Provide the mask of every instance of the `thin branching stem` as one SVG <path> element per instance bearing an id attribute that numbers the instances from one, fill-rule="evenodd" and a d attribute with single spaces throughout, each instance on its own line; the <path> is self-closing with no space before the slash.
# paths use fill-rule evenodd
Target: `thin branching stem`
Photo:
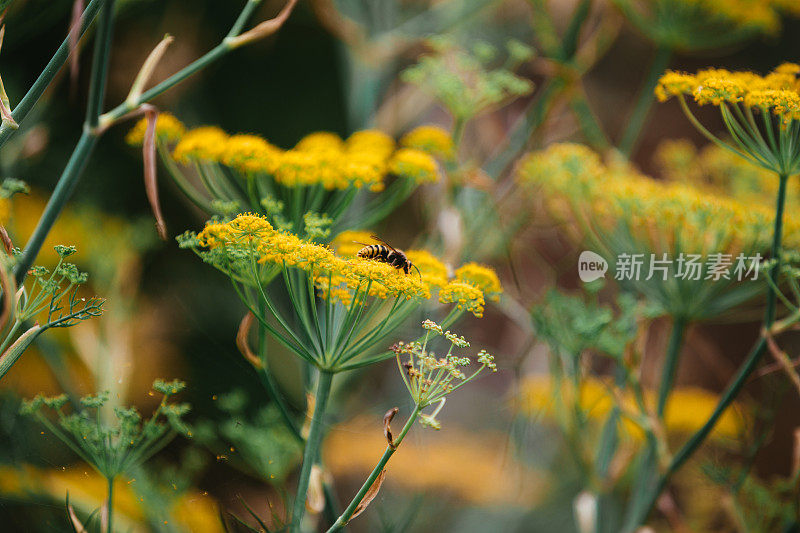
<path id="1" fill-rule="evenodd" d="M 383 470 L 391 457 L 402 442 L 420 413 L 421 409 L 420 405 L 415 405 L 414 410 L 406 422 L 399 435 L 394 439 L 393 444 L 387 445 L 386 450 L 358 492 L 345 510 L 332 526 L 328 529 L 327 533 L 331 533 L 343 530 L 370 488 Z"/>
<path id="2" fill-rule="evenodd" d="M 71 51 L 70 35 L 68 35 L 64 40 L 31 87 L 13 110 L 12 115 L 17 124 L 21 124 L 46 90 L 50 85 L 69 56 Z M 87 30 L 95 18 L 100 8 L 107 0 L 91 0 L 82 14 L 80 21 L 79 39 Z M 0 147 L 8 140 L 17 129 L 4 121 L 0 127 Z"/>

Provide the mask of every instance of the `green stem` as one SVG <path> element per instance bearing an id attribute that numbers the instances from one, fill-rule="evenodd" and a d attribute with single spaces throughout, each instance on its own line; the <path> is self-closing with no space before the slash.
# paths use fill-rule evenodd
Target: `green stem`
<path id="1" fill-rule="evenodd" d="M 770 274 L 771 279 L 778 285 L 777 277 L 780 270 L 783 223 L 788 176 L 783 175 L 779 177 L 779 188 L 776 206 L 776 215 L 773 238 L 771 249 L 771 258 L 776 261 L 772 268 Z M 777 289 L 770 285 L 767 295 L 767 302 L 764 320 L 764 328 L 769 329 L 775 321 L 776 307 Z"/>
<path id="2" fill-rule="evenodd" d="M 107 524 L 106 533 L 112 533 L 113 529 L 112 523 L 113 515 L 113 490 L 114 478 L 112 477 L 107 478 L 108 482 L 108 505 Z"/>
<path id="3" fill-rule="evenodd" d="M 234 49 L 231 43 L 231 39 L 237 36 L 256 7 L 260 4 L 261 0 L 248 0 L 229 33 L 224 40 L 208 52 L 187 66 L 131 101 L 124 102 L 103 115 L 102 120 L 104 124 L 110 124 L 137 108 L 142 104 L 151 100 L 185 80 Z"/>
<path id="4" fill-rule="evenodd" d="M 304 440 L 301 434 L 300 429 L 291 414 L 289 408 L 272 376 L 269 366 L 267 353 L 268 337 L 268 330 L 259 322 L 258 336 L 259 348 L 259 356 L 263 366 L 256 370 L 268 394 L 278 409 L 285 424 L 295 438 L 302 444 Z M 265 312 L 265 305 L 262 301 L 260 304 L 262 313 Z"/>
<path id="5" fill-rule="evenodd" d="M 331 533 L 342 530 L 347 524 L 368 491 L 372 486 L 377 478 L 384 469 L 390 458 L 399 446 L 417 418 L 421 410 L 420 406 L 416 405 L 414 410 L 399 434 L 394 441 L 393 446 L 389 445 L 371 473 L 359 491 L 342 514 L 326 533 Z"/>
<path id="6" fill-rule="evenodd" d="M 661 45 L 657 49 L 650 66 L 647 76 L 641 89 L 629 120 L 619 144 L 619 150 L 627 156 L 631 155 L 637 144 L 641 131 L 653 102 L 653 92 L 660 77 L 667 67 L 672 55 L 671 48 Z"/>
<path id="7" fill-rule="evenodd" d="M 96 144 L 99 134 L 95 129 L 104 98 L 113 26 L 114 0 L 105 0 L 102 6 L 92 65 L 91 81 L 86 118 L 82 134 L 31 237 L 28 242 L 15 268 L 15 276 L 18 285 L 21 285 L 40 250 L 43 243 L 61 211 L 74 190 Z"/>
<path id="8" fill-rule="evenodd" d="M 93 128 L 97 126 L 99 117 L 101 113 L 106 90 L 106 84 L 114 22 L 114 12 L 115 0 L 106 0 L 100 14 L 98 35 L 96 36 L 95 47 L 93 57 L 91 77 L 85 123 L 88 127 Z"/>
<path id="9" fill-rule="evenodd" d="M 661 493 L 665 488 L 670 478 L 694 453 L 700 446 L 711 432 L 717 422 L 724 412 L 737 396 L 751 374 L 757 366 L 766 349 L 766 339 L 762 336 L 753 347 L 747 358 L 737 373 L 733 381 L 725 391 L 713 413 L 705 424 L 692 436 L 674 456 L 667 469 L 659 479 L 657 484 L 647 501 L 635 515 L 635 519 L 628 531 L 632 531 L 646 519 Z M 777 260 L 770 273 L 774 280 L 779 271 L 784 211 L 788 176 L 779 176 L 780 181 L 777 200 L 773 239 L 771 250 L 771 256 Z M 771 284 L 768 288 L 764 324 L 766 330 L 773 324 L 775 316 L 776 296 L 775 290 Z"/>
<path id="10" fill-rule="evenodd" d="M 295 533 L 300 530 L 306 502 L 311 470 L 319 455 L 319 450 L 322 439 L 322 431 L 333 374 L 320 370 L 318 379 L 315 400 L 315 406 L 310 426 L 309 433 L 305 448 L 303 461 L 292 513 L 290 532 Z"/>
<path id="11" fill-rule="evenodd" d="M 608 148 L 610 144 L 600 124 L 598 119 L 592 110 L 582 88 L 578 86 L 573 89 L 574 93 L 570 99 L 570 106 L 578 121 L 580 128 L 590 145 L 600 150 L 604 150 Z"/>
<path id="12" fill-rule="evenodd" d="M 680 317 L 674 317 L 672 329 L 665 357 L 658 397 L 657 412 L 659 419 L 663 420 L 667 400 L 673 386 L 680 357 L 679 357 L 683 341 L 684 334 L 686 327 L 686 322 L 684 318 Z"/>
<path id="13" fill-rule="evenodd" d="M 40 250 L 49 232 L 70 196 L 71 196 L 96 144 L 98 137 L 89 130 L 85 128 L 57 184 L 55 190 L 50 198 L 40 219 L 24 250 L 20 256 L 14 272 L 17 284 L 21 285 Z"/>
<path id="14" fill-rule="evenodd" d="M 17 124 L 21 124 L 49 86 L 69 56 L 71 47 L 69 35 L 64 40 L 31 87 L 13 110 L 12 115 Z M 105 0 L 91 0 L 82 15 L 78 39 L 82 36 L 91 24 Z M 0 147 L 17 131 L 5 122 L 0 127 Z"/>

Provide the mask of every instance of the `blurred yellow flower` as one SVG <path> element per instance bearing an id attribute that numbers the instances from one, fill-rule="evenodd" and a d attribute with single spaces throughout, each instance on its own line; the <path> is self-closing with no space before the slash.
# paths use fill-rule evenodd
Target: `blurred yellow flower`
<path id="1" fill-rule="evenodd" d="M 752 252 L 769 249 L 775 208 L 742 202 L 709 189 L 684 183 L 656 181 L 626 166 L 604 166 L 595 153 L 582 145 L 558 144 L 525 157 L 519 166 L 518 180 L 523 184 L 536 186 L 555 216 L 572 220 L 579 227 L 587 218 L 595 229 L 606 233 L 622 228 L 649 252 L 677 254 L 677 250 L 688 253 L 724 252 L 734 254 L 743 250 Z M 797 220 L 787 219 L 785 230 L 787 246 L 796 245 L 800 240 L 800 225 Z"/>
<path id="2" fill-rule="evenodd" d="M 394 174 L 403 178 L 412 180 L 419 183 L 433 182 L 437 180 L 437 166 L 436 162 L 431 155 L 420 150 L 409 148 L 401 148 L 394 154 L 389 162 L 389 170 Z"/>
<path id="3" fill-rule="evenodd" d="M 481 290 L 487 298 L 494 301 L 498 301 L 503 290 L 499 279 L 495 271 L 489 267 L 475 263 L 467 263 L 456 270 L 455 274 L 456 280 L 472 284 Z"/>
<path id="4" fill-rule="evenodd" d="M 454 153 L 454 144 L 450 133 L 441 127 L 432 125 L 424 125 L 416 128 L 407 133 L 400 141 L 401 145 L 408 148 L 412 148 L 424 151 L 436 157 L 444 159 L 449 159 L 453 157 Z"/>
<path id="5" fill-rule="evenodd" d="M 617 401 L 611 390 L 613 384 L 594 377 L 583 379 L 578 391 L 567 380 L 557 381 L 548 375 L 535 375 L 524 378 L 520 386 L 518 407 L 525 415 L 552 417 L 556 415 L 557 401 L 563 401 L 568 410 L 573 403 L 600 426 L 604 423 Z M 672 392 L 667 403 L 665 413 L 665 424 L 668 435 L 682 435 L 691 433 L 701 428 L 711 416 L 719 400 L 716 395 L 703 389 L 692 387 L 679 387 Z M 746 428 L 746 421 L 737 404 L 733 404 L 721 416 L 711 434 L 711 438 L 719 440 L 738 438 Z M 641 440 L 644 436 L 642 429 L 630 418 L 625 417 L 623 427 L 627 435 L 636 440 Z M 638 412 L 637 404 L 631 394 L 621 392 L 623 412 Z M 647 408 L 654 412 L 657 396 L 648 390 L 644 395 Z"/>
<path id="6" fill-rule="evenodd" d="M 366 231 L 352 230 L 348 230 L 339 234 L 332 240 L 331 244 L 339 255 L 347 257 L 355 257 L 360 249 L 366 245 L 379 244 L 379 242 L 373 238 L 371 233 Z"/>
<path id="7" fill-rule="evenodd" d="M 274 173 L 279 165 L 283 151 L 260 137 L 254 135 L 239 134 L 228 137 L 220 156 L 220 162 L 249 176 L 256 172 Z"/>
<path id="8" fill-rule="evenodd" d="M 410 438 L 405 439 L 387 467 L 386 487 L 398 486 L 406 490 L 425 491 L 451 494 L 469 503 L 488 505 L 528 505 L 544 494 L 544 476 L 538 476 L 529 468 L 515 460 L 508 451 L 508 437 L 504 435 L 464 430 L 448 426 L 447 430 L 427 436 L 424 441 Z M 374 466 L 387 442 L 376 420 L 359 418 L 334 427 L 326 439 L 323 450 L 323 457 L 326 466 L 336 478 L 346 476 L 358 479 L 365 477 Z"/>
<path id="9" fill-rule="evenodd" d="M 344 148 L 344 143 L 338 135 L 330 132 L 321 131 L 311 133 L 302 138 L 296 145 L 294 149 L 300 151 L 318 152 L 323 151 L 332 151 L 341 152 Z"/>
<path id="10" fill-rule="evenodd" d="M 213 161 L 218 161 L 227 146 L 228 136 L 222 129 L 214 126 L 203 126 L 191 130 L 186 133 L 173 151 L 173 156 L 175 160 L 184 164 L 188 164 L 194 159 Z"/>
<path id="11" fill-rule="evenodd" d="M 185 132 L 186 129 L 182 122 L 170 113 L 163 112 L 158 114 L 156 122 L 156 137 L 163 142 L 174 143 L 179 141 Z M 126 143 L 137 146 L 142 145 L 147 126 L 147 119 L 141 119 L 136 124 L 128 133 L 125 138 Z"/>
<path id="12" fill-rule="evenodd" d="M 408 259 L 419 269 L 422 279 L 431 286 L 440 288 L 447 284 L 449 276 L 447 266 L 427 250 L 408 250 L 405 252 Z"/>
<path id="13" fill-rule="evenodd" d="M 779 185 L 772 172 L 755 165 L 723 148 L 714 144 L 709 144 L 699 150 L 687 140 L 669 140 L 661 143 L 655 154 L 655 161 L 664 177 L 671 181 L 688 183 L 716 194 L 730 197 L 746 205 L 759 205 L 769 209 L 773 208 Z M 789 193 L 786 199 L 787 211 L 800 207 L 800 180 L 791 180 L 788 184 Z"/>
<path id="14" fill-rule="evenodd" d="M 89 467 L 75 466 L 63 469 L 41 469 L 26 464 L 20 467 L 4 466 L 0 467 L 0 490 L 5 496 L 18 498 L 47 496 L 63 505 L 64 494 L 69 493 L 70 502 L 76 509 L 88 514 L 104 505 L 107 495 L 107 481 Z M 176 497 L 170 511 L 176 525 L 194 533 L 215 533 L 224 531 L 218 518 L 219 514 L 217 503 L 208 494 L 190 491 Z M 114 496 L 115 523 L 127 531 L 140 532 L 151 531 L 143 507 L 146 503 L 136 494 L 135 488 L 136 480 L 118 479 L 115 485 Z"/>
<path id="15" fill-rule="evenodd" d="M 372 153 L 384 160 L 391 155 L 395 148 L 395 143 L 394 139 L 385 133 L 378 130 L 363 130 L 355 132 L 348 137 L 346 144 L 346 150 L 350 152 L 365 152 Z"/>

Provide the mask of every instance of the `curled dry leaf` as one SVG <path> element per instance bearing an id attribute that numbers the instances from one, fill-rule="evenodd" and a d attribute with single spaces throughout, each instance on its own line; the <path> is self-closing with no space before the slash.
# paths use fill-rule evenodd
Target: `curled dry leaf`
<path id="1" fill-rule="evenodd" d="M 2 244 L 4 249 L 7 254 L 11 255 L 13 252 L 13 243 L 5 227 L 0 224 L 0 240 L 2 240 Z"/>
<path id="2" fill-rule="evenodd" d="M 66 501 L 66 505 L 69 519 L 76 533 L 87 533 L 87 530 L 78 518 L 72 505 L 69 501 L 69 494 L 67 493 Z"/>
<path id="3" fill-rule="evenodd" d="M 134 105 L 138 102 L 139 98 L 143 92 L 145 86 L 151 77 L 156 67 L 163 56 L 168 46 L 172 43 L 174 39 L 171 35 L 167 34 L 150 53 L 143 64 L 134 81 L 126 101 Z"/>
<path id="4" fill-rule="evenodd" d="M 386 471 L 384 468 L 370 487 L 364 497 L 358 505 L 350 520 L 354 519 L 361 514 L 376 497 L 384 481 L 386 475 Z"/>
<path id="5" fill-rule="evenodd" d="M 1 76 L 0 78 L 0 114 L 2 117 L 2 121 L 15 129 L 19 127 L 13 116 L 10 106 L 10 102 L 4 87 Z M 2 44 L 4 39 L 5 29 L 4 25 L 0 27 L 0 49 L 2 49 Z"/>
<path id="6" fill-rule="evenodd" d="M 0 260 L 0 287 L 2 290 L 2 311 L 0 311 L 0 330 L 4 329 L 7 324 L 12 320 L 16 301 L 16 285 L 14 276 L 7 266 L 5 261 Z M 2 232 L 7 237 L 5 229 L 0 226 Z"/>
<path id="7" fill-rule="evenodd" d="M 769 351 L 776 361 L 783 369 L 793 384 L 798 392 L 800 392 L 800 376 L 794 366 L 787 353 L 780 348 L 775 341 L 773 336 L 768 332 L 764 332 L 765 337 Z"/>
<path id="8" fill-rule="evenodd" d="M 147 126 L 144 137 L 143 146 L 144 176 L 145 186 L 147 197 L 156 220 L 156 225 L 158 233 L 162 240 L 167 240 L 166 226 L 160 206 L 158 198 L 156 162 L 156 125 L 158 114 L 158 110 L 150 105 L 146 104 L 142 106 L 147 122 Z"/>
<path id="9" fill-rule="evenodd" d="M 248 339 L 250 330 L 252 326 L 254 319 L 253 313 L 249 312 L 243 317 L 238 330 L 236 340 L 237 347 L 242 354 L 255 368 L 263 368 L 263 363 L 252 351 L 249 345 Z"/>
<path id="10" fill-rule="evenodd" d="M 383 430 L 389 446 L 393 449 L 395 448 L 391 431 L 390 424 L 395 416 L 399 411 L 398 407 L 394 407 L 386 412 L 383 419 Z"/>
<path id="11" fill-rule="evenodd" d="M 263 21 L 251 29 L 239 35 L 228 40 L 229 46 L 235 48 L 266 37 L 275 33 L 287 20 L 298 0 L 289 0 L 280 12 L 274 18 Z"/>

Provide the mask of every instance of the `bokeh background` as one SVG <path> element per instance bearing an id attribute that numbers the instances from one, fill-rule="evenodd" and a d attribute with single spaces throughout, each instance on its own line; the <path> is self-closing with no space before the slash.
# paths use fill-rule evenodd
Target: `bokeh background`
<path id="1" fill-rule="evenodd" d="M 106 383 L 125 380 L 118 393 L 146 412 L 154 406 L 147 393 L 154 377 L 179 377 L 189 383 L 183 397 L 194 406 L 190 420 L 205 429 L 195 440 L 178 439 L 155 458 L 157 474 L 141 474 L 154 485 L 165 484 L 176 502 L 170 523 L 152 521 L 140 506 L 155 508 L 161 489 L 134 487 L 122 508 L 134 530 L 221 531 L 218 512 L 245 516 L 242 500 L 267 517 L 269 506 L 281 508 L 280 480 L 291 480 L 299 455 L 269 433 L 275 420 L 256 377 L 236 348 L 235 335 L 244 310 L 223 276 L 177 246 L 172 237 L 188 229 L 200 229 L 205 219 L 166 179 L 161 180 L 161 202 L 171 240 L 157 239 L 143 185 L 141 152 L 123 142 L 128 126 L 117 126 L 103 138 L 49 243 L 75 243 L 94 290 L 108 299 L 106 317 L 41 342 L 18 363 L 0 388 L 0 528 L 4 531 L 68 531 L 62 498 L 67 488 L 74 499 L 101 504 L 103 485 L 74 457 L 16 414 L 20 398 L 69 390 L 85 394 L 101 386 L 88 370 L 106 360 Z M 428 49 L 422 38 L 445 32 L 467 48 L 479 40 L 501 44 L 512 37 L 532 45 L 531 11 L 525 1 L 343 0 L 337 3 L 302 1 L 279 34 L 232 53 L 154 101 L 159 109 L 173 113 L 188 125 L 216 124 L 227 131 L 255 133 L 288 148 L 310 131 L 325 130 L 345 135 L 374 125 L 395 136 L 422 122 L 451 126 L 447 113 L 414 87 L 399 81 L 398 74 Z M 526 393 L 531 379 L 546 372 L 545 347 L 531 337 L 531 329 L 490 304 L 483 319 L 466 318 L 454 329 L 496 354 L 499 370 L 448 401 L 440 433 L 416 427 L 390 466 L 387 482 L 370 509 L 352 528 L 362 531 L 575 531 L 572 505 L 579 490 L 554 431 Z M 160 80 L 205 52 L 225 35 L 239 8 L 238 2 L 121 0 L 111 59 L 107 106 L 123 101 L 143 59 L 166 32 L 177 38 L 154 75 Z M 82 44 L 77 79 L 66 68 L 15 138 L 0 155 L 1 176 L 25 180 L 33 193 L 15 202 L 14 237 L 24 242 L 79 136 L 88 85 L 90 31 Z M 341 379 L 324 453 L 343 502 L 354 492 L 383 449 L 381 415 L 392 406 L 409 409 L 394 363 L 390 361 Z M 619 19 L 620 31 L 609 49 L 583 79 L 589 103 L 610 138 L 619 137 L 654 47 L 609 5 L 597 3 L 598 16 Z M 67 32 L 71 0 L 18 0 L 7 16 L 0 70 L 12 103 L 20 98 Z M 529 307 L 553 281 L 565 289 L 576 288 L 575 251 L 567 249 L 552 232 L 528 228 L 517 235 L 508 255 L 494 260 L 508 293 Z M 724 387 L 759 331 L 756 322 L 702 325 L 691 329 L 678 383 L 717 392 Z M 710 65 L 763 72 L 795 56 L 800 47 L 800 20 L 786 18 L 778 35 L 756 37 L 733 47 L 672 57 L 670 68 L 693 71 Z M 797 394 L 780 395 L 774 429 L 757 456 L 757 475 L 766 480 L 792 470 L 798 407 Z M 644 172 L 659 176 L 653 153 L 664 139 L 685 138 L 700 146 L 706 144 L 673 102 L 653 106 L 633 160 Z M 467 130 L 463 150 L 479 161 L 501 145 L 513 122 L 537 96 L 537 92 L 481 116 Z M 417 193 L 380 227 L 380 234 L 402 248 L 415 242 L 423 209 L 435 209 L 422 191 Z M 354 48 L 329 10 L 333 5 L 356 20 L 368 20 L 372 32 L 398 28 L 391 46 Z M 277 348 L 272 365 L 292 404 L 301 409 L 304 401 L 297 365 Z M 581 137 L 564 105 L 553 113 L 534 146 Z M 693 468 L 683 481 L 701 505 L 712 507 L 716 489 Z M 776 401 L 764 393 L 765 379 L 749 384 L 743 402 Z M 533 60 L 516 72 L 540 85 L 548 71 Z M 566 21 L 576 3 L 570 0 L 550 1 L 555 22 Z M 656 324 L 647 339 L 655 351 L 666 342 L 667 328 Z M 255 20 L 273 16 L 283 3 L 269 0 L 256 12 Z M 697 111 L 714 132 L 723 126 L 712 109 Z M 716 460 L 737 452 L 724 448 L 707 452 Z M 657 356 L 649 376 L 655 381 Z"/>

